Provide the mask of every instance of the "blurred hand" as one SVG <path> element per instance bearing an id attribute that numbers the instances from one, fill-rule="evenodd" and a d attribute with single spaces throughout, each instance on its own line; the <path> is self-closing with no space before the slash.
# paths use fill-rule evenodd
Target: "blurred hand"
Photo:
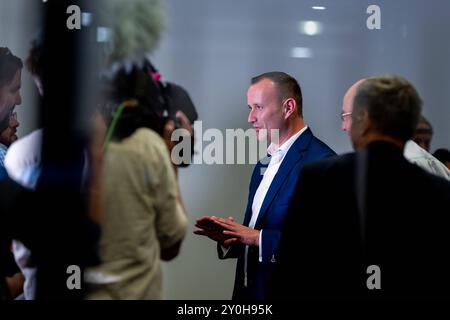
<path id="1" fill-rule="evenodd" d="M 205 216 L 196 220 L 195 226 L 200 229 L 194 230 L 194 234 L 206 236 L 213 240 L 218 242 L 227 246 L 231 244 L 237 240 L 236 238 L 234 241 L 232 237 L 228 236 L 223 233 L 224 229 L 217 223 L 218 219 L 226 220 L 234 223 L 234 220 L 231 216 L 227 219 L 218 218 L 214 216 Z"/>
<path id="2" fill-rule="evenodd" d="M 10 296 L 14 299 L 18 296 L 23 292 L 24 281 L 25 279 L 24 275 L 20 272 L 19 272 L 10 277 L 5 277 L 5 281 L 10 293 Z"/>
<path id="3" fill-rule="evenodd" d="M 224 241 L 224 245 L 230 245 L 236 242 L 251 246 L 259 246 L 260 231 L 237 223 L 229 219 L 217 218 L 213 222 L 218 226 L 216 227 L 222 228 L 222 234 L 226 237 L 231 238 Z"/>

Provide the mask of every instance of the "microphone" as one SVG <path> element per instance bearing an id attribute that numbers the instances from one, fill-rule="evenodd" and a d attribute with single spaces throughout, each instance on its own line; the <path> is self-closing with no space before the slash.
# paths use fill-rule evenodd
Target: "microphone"
<path id="1" fill-rule="evenodd" d="M 148 55 L 156 49 L 166 24 L 166 17 L 162 0 L 103 0 L 100 12 L 100 21 L 104 22 L 109 27 L 111 32 L 109 42 L 108 55 L 109 65 L 116 63 L 135 64 L 141 65 Z"/>

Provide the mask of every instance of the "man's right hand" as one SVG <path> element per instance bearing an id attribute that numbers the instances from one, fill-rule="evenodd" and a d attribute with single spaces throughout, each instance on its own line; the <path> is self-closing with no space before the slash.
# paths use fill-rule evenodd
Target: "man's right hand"
<path id="1" fill-rule="evenodd" d="M 227 240 L 234 238 L 224 234 L 223 231 L 224 229 L 218 225 L 217 220 L 218 218 L 214 216 L 205 216 L 196 220 L 195 226 L 199 229 L 194 230 L 194 234 L 206 236 L 213 240 L 218 242 L 222 244 Z M 227 219 L 230 221 L 235 221 L 231 216 Z"/>

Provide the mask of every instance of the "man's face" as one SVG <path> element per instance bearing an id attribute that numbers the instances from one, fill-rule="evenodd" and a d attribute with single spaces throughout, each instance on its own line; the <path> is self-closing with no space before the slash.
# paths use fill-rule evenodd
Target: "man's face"
<path id="1" fill-rule="evenodd" d="M 21 70 L 18 70 L 14 76 L 13 80 L 9 83 L 0 88 L 0 121 L 4 119 L 11 113 L 15 106 L 21 104 L 21 97 L 20 93 L 21 83 Z"/>
<path id="2" fill-rule="evenodd" d="M 281 136 L 287 125 L 283 108 L 276 86 L 270 79 L 263 79 L 249 87 L 247 94 L 247 101 L 250 111 L 248 117 L 248 121 L 255 129 L 259 140 L 266 140 L 270 141 L 271 130 L 279 130 L 279 139 L 282 140 Z M 266 129 L 266 131 L 261 129 Z"/>
<path id="3" fill-rule="evenodd" d="M 341 116 L 341 129 L 346 132 L 350 135 L 351 126 L 352 122 L 351 117 L 353 100 L 354 96 L 351 93 L 349 89 L 343 99 L 343 102 Z"/>
<path id="4" fill-rule="evenodd" d="M 416 128 L 416 132 L 413 139 L 419 146 L 429 152 L 432 137 L 431 128 L 425 123 L 424 122 L 420 122 L 417 126 Z"/>
<path id="5" fill-rule="evenodd" d="M 347 132 L 349 136 L 351 135 L 352 117 L 353 102 L 359 85 L 365 80 L 363 78 L 355 83 L 349 88 L 344 96 L 342 105 L 341 120 L 341 129 L 346 132 Z"/>
<path id="6" fill-rule="evenodd" d="M 0 134 L 0 143 L 8 146 L 17 139 L 16 130 L 19 125 L 16 115 L 13 111 L 16 105 L 21 105 L 21 97 L 20 93 L 21 83 L 21 70 L 18 70 L 14 76 L 13 80 L 8 84 L 0 88 L 0 118 L 2 123 L 7 121 L 8 125 Z"/>

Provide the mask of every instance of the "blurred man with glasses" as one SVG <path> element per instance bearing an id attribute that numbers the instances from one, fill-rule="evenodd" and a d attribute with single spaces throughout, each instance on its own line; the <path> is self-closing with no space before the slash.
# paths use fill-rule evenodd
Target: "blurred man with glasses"
<path id="1" fill-rule="evenodd" d="M 275 272 L 270 297 L 278 299 L 323 298 L 374 298 L 449 298 L 450 279 L 447 275 L 450 267 L 446 254 L 448 250 L 450 221 L 448 211 L 450 204 L 450 183 L 408 162 L 403 155 L 404 146 L 412 138 L 421 113 L 422 99 L 410 82 L 401 77 L 388 75 L 367 79 L 351 88 L 353 95 L 344 97 L 343 114 L 351 112 L 351 118 L 344 116 L 342 127 L 349 133 L 355 152 L 350 153 L 304 166 L 287 214 L 279 251 L 278 268 Z M 295 250 L 301 258 L 293 258 L 291 253 Z M 351 110 L 346 105 L 349 101 Z"/>
<path id="2" fill-rule="evenodd" d="M 4 178 L 5 176 L 4 164 L 3 164 L 6 151 L 10 144 L 17 139 L 15 132 L 19 124 L 15 115 L 14 110 L 15 106 L 21 104 L 21 97 L 20 93 L 21 83 L 21 71 L 23 67 L 23 63 L 18 57 L 14 56 L 8 48 L 0 47 L 0 179 Z"/>
<path id="3" fill-rule="evenodd" d="M 424 126 L 428 123 L 430 132 L 432 132 L 431 126 L 427 120 L 422 116 L 421 116 L 415 132 L 415 136 L 406 142 L 403 154 L 408 161 L 420 167 L 430 173 L 441 177 L 450 181 L 450 170 L 437 159 L 429 153 L 425 146 L 429 146 L 429 139 L 427 144 L 420 143 L 416 138 L 418 131 L 420 134 L 420 129 L 422 125 Z M 347 132 L 351 138 L 352 115 L 353 103 L 358 88 L 366 79 L 360 79 L 349 88 L 344 96 L 343 101 L 341 116 L 342 125 L 341 126 L 342 130 Z"/>
<path id="4" fill-rule="evenodd" d="M 9 49 L 4 47 L 0 47 L 0 181 L 5 180 L 7 175 L 4 165 L 4 160 L 7 150 L 11 143 L 17 140 L 16 129 L 19 125 L 16 114 L 14 111 L 15 106 L 21 104 L 21 97 L 20 93 L 21 83 L 21 72 L 23 65 L 21 59 L 13 55 Z M 15 263 L 10 249 L 11 243 L 11 239 L 5 234 L 7 230 L 1 230 L 0 249 L 0 300 L 16 298 L 22 291 L 24 280 L 23 276 Z M 7 215 L 11 212 L 2 212 L 2 219 L 1 221 L 6 228 L 10 227 L 3 218 L 3 214 Z M 8 196 L 12 195 L 12 191 L 10 187 L 8 188 Z M 2 209 L 3 207 L 5 200 L 2 195 Z"/>

